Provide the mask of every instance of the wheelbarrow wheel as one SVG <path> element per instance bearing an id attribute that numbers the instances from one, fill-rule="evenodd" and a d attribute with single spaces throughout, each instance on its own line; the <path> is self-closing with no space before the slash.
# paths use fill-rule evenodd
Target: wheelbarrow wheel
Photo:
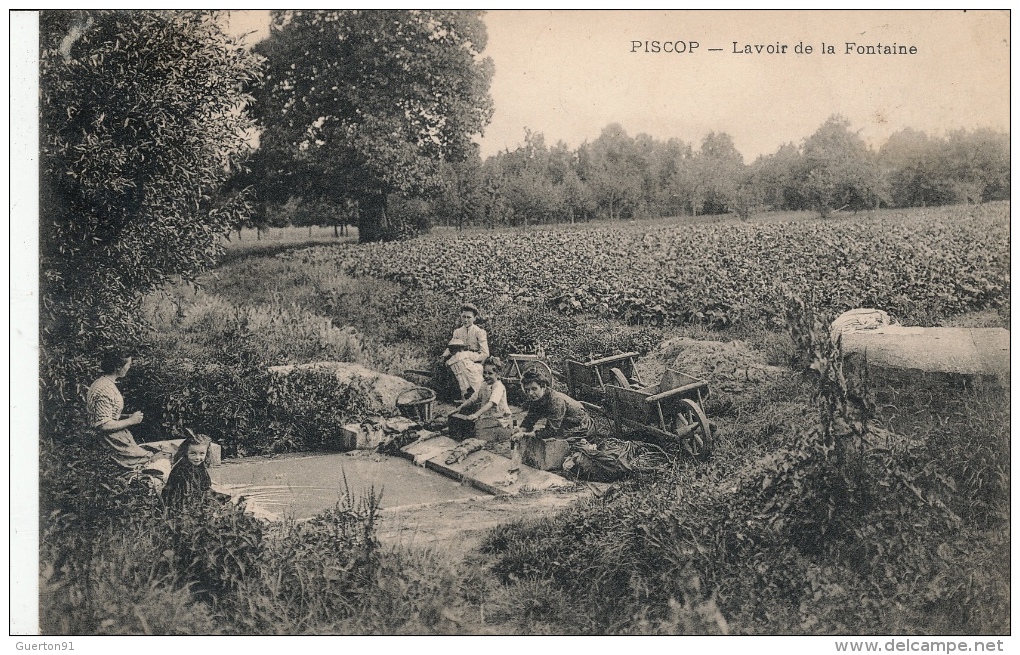
<path id="1" fill-rule="evenodd" d="M 676 432 L 684 435 L 681 442 L 684 449 L 694 458 L 702 459 L 710 455 L 714 445 L 713 436 L 710 422 L 698 403 L 690 399 L 684 398 L 681 402 L 681 407 L 676 419 Z"/>
<path id="2" fill-rule="evenodd" d="M 623 373 L 621 369 L 615 367 L 610 369 L 614 381 L 616 385 L 626 389 L 630 389 L 631 385 L 625 374 Z"/>

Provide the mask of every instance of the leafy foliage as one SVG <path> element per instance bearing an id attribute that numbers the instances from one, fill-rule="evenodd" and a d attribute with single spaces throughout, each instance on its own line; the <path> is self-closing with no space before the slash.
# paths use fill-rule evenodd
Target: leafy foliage
<path id="1" fill-rule="evenodd" d="M 1009 135 L 985 129 L 952 132 L 943 139 L 909 129 L 894 134 L 878 153 L 870 150 L 842 116 L 831 117 L 799 146 L 789 143 L 745 166 L 728 133 L 709 132 L 699 147 L 676 139 L 661 141 L 647 134 L 629 135 L 621 124 L 609 123 L 597 138 L 572 150 L 563 142 L 547 145 L 543 134 L 525 128 L 523 141 L 516 149 L 497 152 L 483 162 L 455 170 L 436 219 L 451 226 L 517 226 L 607 219 L 611 220 L 734 213 L 743 220 L 766 211 L 813 210 L 825 217 L 843 208 L 854 212 L 891 206 L 926 206 L 1006 200 L 1009 192 Z"/>
<path id="2" fill-rule="evenodd" d="M 214 261 L 220 236 L 250 210 L 245 192 L 226 197 L 215 193 L 232 168 L 237 168 L 246 150 L 246 132 L 254 125 L 243 109 L 249 98 L 239 87 L 258 78 L 259 59 L 229 39 L 208 12 L 132 11 L 52 11 L 41 15 L 40 98 L 41 163 L 40 248 L 43 403 L 56 413 L 59 402 L 77 396 L 75 385 L 87 372 L 73 355 L 136 340 L 142 328 L 136 314 L 141 297 L 177 275 L 191 276 Z"/>
<path id="3" fill-rule="evenodd" d="M 358 199 L 361 215 L 359 234 L 363 241 L 391 235 L 386 209 L 387 195 L 398 192 L 408 196 L 437 196 L 442 184 L 441 162 L 462 160 L 472 150 L 469 139 L 487 124 L 493 111 L 488 89 L 493 64 L 479 55 L 486 45 L 485 28 L 477 12 L 439 11 L 275 11 L 270 36 L 256 47 L 270 62 L 265 84 L 257 88 L 256 110 L 267 128 L 262 135 L 258 165 L 270 191 L 277 188 L 284 196 L 297 192 L 306 198 Z"/>
<path id="4" fill-rule="evenodd" d="M 451 602 L 451 574 L 435 562 L 381 550 L 374 536 L 378 497 L 352 498 L 348 493 L 334 506 L 309 521 L 266 524 L 232 505 L 203 504 L 181 514 L 167 514 L 157 494 L 137 479 L 125 478 L 105 454 L 81 444 L 56 448 L 44 440 L 40 481 L 40 630 L 50 634 L 286 634 L 434 632 L 444 604 Z"/>
<path id="5" fill-rule="evenodd" d="M 239 87 L 258 78 L 258 60 L 224 35 L 211 15 L 198 12 L 48 12 L 43 15 L 41 69 L 42 273 L 46 293 L 44 330 L 69 337 L 79 329 L 103 333 L 121 321 L 128 322 L 138 295 L 165 283 L 171 275 L 191 274 L 213 261 L 217 242 L 232 214 L 246 210 L 242 200 L 216 207 L 211 196 L 245 152 L 245 133 L 253 124 L 241 109 L 249 99 Z M 57 319 L 64 313 L 72 313 L 66 326 Z"/>
<path id="6" fill-rule="evenodd" d="M 146 415 L 146 433 L 149 438 L 183 438 L 185 427 L 207 434 L 222 445 L 228 457 L 298 451 L 338 449 L 343 425 L 380 411 L 372 399 L 371 390 L 357 382 L 346 384 L 326 372 L 300 369 L 287 374 L 273 374 L 268 369 L 269 365 L 252 345 L 254 340 L 241 331 L 223 338 L 221 351 L 204 363 L 173 356 L 162 348 L 151 349 L 123 385 L 125 396 L 142 408 Z"/>
<path id="7" fill-rule="evenodd" d="M 878 207 L 882 193 L 881 175 L 873 154 L 859 136 L 849 131 L 849 121 L 841 116 L 832 116 L 804 142 L 799 169 L 795 172 L 795 182 L 801 195 L 825 218 L 835 209 L 848 207 L 855 209 Z"/>
<path id="8" fill-rule="evenodd" d="M 914 130 L 906 129 L 893 134 L 879 152 L 879 162 L 887 172 L 891 200 L 898 206 L 919 206 L 945 204 L 956 202 L 980 202 L 1008 198 L 1010 189 L 1009 136 L 986 129 L 953 131 L 945 137 L 932 137 Z"/>
<path id="9" fill-rule="evenodd" d="M 901 215 L 883 214 L 860 220 L 827 223 L 805 222 L 734 225 L 663 226 L 631 229 L 600 228 L 581 231 L 538 231 L 527 234 L 504 234 L 497 241 L 485 235 L 421 240 L 412 251 L 403 246 L 382 244 L 365 247 L 317 248 L 293 256 L 308 264 L 334 263 L 350 274 L 395 279 L 423 289 L 498 307 L 546 304 L 567 315 L 585 313 L 649 325 L 701 323 L 717 326 L 758 323 L 777 328 L 783 324 L 784 298 L 788 292 L 806 294 L 825 289 L 817 301 L 820 310 L 838 313 L 854 307 L 881 307 L 901 320 L 928 325 L 955 313 L 999 305 L 1009 296 L 1008 205 L 987 205 L 976 208 L 930 210 Z"/>
<path id="10" fill-rule="evenodd" d="M 676 468 L 672 478 L 634 488 L 622 487 L 550 519 L 509 524 L 492 531 L 483 548 L 497 557 L 493 571 L 509 584 L 544 585 L 588 608 L 583 619 L 552 607 L 546 621 L 571 620 L 578 630 L 600 632 L 638 629 L 710 633 L 728 629 L 743 633 L 853 634 L 899 632 L 964 633 L 1008 630 L 1006 603 L 1008 583 L 992 562 L 1004 555 L 1008 521 L 1003 513 L 960 514 L 953 510 L 979 495 L 975 488 L 959 489 L 937 443 L 921 444 L 879 427 L 872 389 L 863 369 L 848 369 L 827 335 L 828 321 L 798 301 L 786 313 L 795 340 L 804 350 L 805 372 L 815 391 L 816 419 L 792 424 L 783 440 L 764 457 L 746 457 L 741 463 L 719 462 L 697 471 Z M 689 621 L 676 621 L 676 607 L 694 608 Z M 995 503 L 1000 509 L 1008 506 L 1008 493 L 1000 487 Z M 1001 447 L 1008 443 L 1008 434 L 1003 431 L 989 436 Z M 966 560 L 977 568 L 961 568 Z"/>

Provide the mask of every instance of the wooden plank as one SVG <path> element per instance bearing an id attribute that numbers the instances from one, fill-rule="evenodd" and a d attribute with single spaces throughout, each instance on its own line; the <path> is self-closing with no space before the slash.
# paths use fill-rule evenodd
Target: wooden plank
<path id="1" fill-rule="evenodd" d="M 400 449 L 402 456 L 412 460 L 416 463 L 423 464 L 427 461 L 441 455 L 445 458 L 446 454 L 454 449 L 459 444 L 455 441 L 445 436 L 440 436 L 430 439 L 410 444 Z"/>
<path id="2" fill-rule="evenodd" d="M 590 366 L 597 366 L 609 363 L 617 362 L 626 359 L 639 356 L 639 353 L 635 352 L 628 352 L 587 362 L 585 365 Z"/>
<path id="3" fill-rule="evenodd" d="M 510 474 L 511 460 L 486 450 L 482 450 L 470 454 L 462 461 L 450 464 L 445 463 L 447 453 L 430 460 L 425 465 L 431 469 L 479 489 L 495 495 L 515 495 L 524 491 L 536 491 L 574 486 L 571 482 L 555 474 L 537 470 L 529 466 L 521 465 L 515 479 Z"/>
<path id="4" fill-rule="evenodd" d="M 643 402 L 650 403 L 655 403 L 675 396 L 708 387 L 708 383 L 703 381 L 698 382 L 686 385 L 646 397 Z"/>
<path id="5" fill-rule="evenodd" d="M 636 431 L 644 430 L 665 438 L 674 439 L 679 435 L 662 430 L 655 426 L 628 419 L 622 419 L 624 426 Z M 685 432 L 683 436 L 686 436 L 690 432 Z"/>

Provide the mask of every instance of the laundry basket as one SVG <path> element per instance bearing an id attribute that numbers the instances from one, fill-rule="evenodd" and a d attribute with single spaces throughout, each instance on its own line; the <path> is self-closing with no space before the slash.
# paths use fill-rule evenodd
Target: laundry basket
<path id="1" fill-rule="evenodd" d="M 418 422 L 424 425 L 428 424 L 432 419 L 436 401 L 436 393 L 431 389 L 424 387 L 416 387 L 405 391 L 399 394 L 396 400 L 396 405 L 401 414 L 407 418 Z"/>

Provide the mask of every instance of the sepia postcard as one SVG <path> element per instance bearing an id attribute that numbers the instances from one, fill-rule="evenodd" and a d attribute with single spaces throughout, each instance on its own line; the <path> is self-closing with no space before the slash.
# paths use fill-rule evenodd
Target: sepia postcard
<path id="1" fill-rule="evenodd" d="M 324 651 L 355 644 L 326 635 L 683 636 L 683 641 L 641 640 L 639 648 L 737 651 L 778 645 L 785 651 L 1009 651 L 1011 636 L 1010 270 L 1010 10 L 79 10 L 11 11 L 11 276 L 10 645 L 14 650 L 120 652 L 141 647 L 215 649 L 242 647 L 244 635 L 276 635 L 287 646 Z M 443 640 L 414 647 L 572 648 L 593 642 Z"/>

